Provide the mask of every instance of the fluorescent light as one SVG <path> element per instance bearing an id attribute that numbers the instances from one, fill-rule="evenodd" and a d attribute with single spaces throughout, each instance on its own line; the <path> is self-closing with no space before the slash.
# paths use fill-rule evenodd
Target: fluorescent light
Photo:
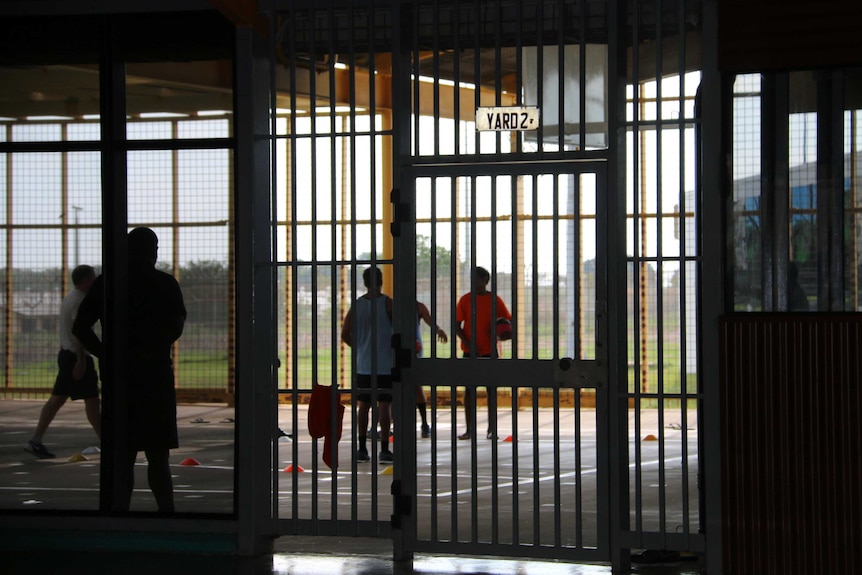
<path id="1" fill-rule="evenodd" d="M 164 112 L 151 112 L 149 113 L 140 113 L 139 118 L 143 119 L 164 118 L 187 117 L 187 114 L 176 113 Z"/>
<path id="2" fill-rule="evenodd" d="M 46 115 L 44 116 L 27 116 L 25 120 L 32 121 L 49 121 L 68 120 L 72 120 L 75 118 L 64 116 Z"/>
<path id="3" fill-rule="evenodd" d="M 232 113 L 227 110 L 202 110 L 197 112 L 197 116 L 203 117 L 212 116 L 221 116 L 226 115 Z"/>
<path id="4" fill-rule="evenodd" d="M 336 106 L 334 110 L 336 114 L 345 114 L 350 113 L 352 109 L 357 113 L 366 112 L 365 108 L 361 107 L 352 108 L 349 106 Z M 333 110 L 329 107 L 316 107 L 314 111 L 318 114 L 328 114 Z"/>

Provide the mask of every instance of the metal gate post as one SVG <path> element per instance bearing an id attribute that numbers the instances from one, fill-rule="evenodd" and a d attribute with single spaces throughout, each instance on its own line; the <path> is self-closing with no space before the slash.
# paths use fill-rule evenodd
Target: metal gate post
<path id="1" fill-rule="evenodd" d="M 394 439 L 395 455 L 392 489 L 393 503 L 392 528 L 394 559 L 400 561 L 412 561 L 416 537 L 416 439 L 413 384 L 411 361 L 415 354 L 416 310 L 416 284 L 415 193 L 412 179 L 403 167 L 410 160 L 411 80 L 410 42 L 412 19 L 410 5 L 393 1 L 393 20 L 395 27 L 393 38 L 392 102 L 393 134 L 393 169 L 392 180 L 401 192 L 393 191 L 392 202 L 393 219 L 390 230 L 393 236 L 394 252 L 393 277 L 394 281 L 393 346 L 398 342 L 399 349 L 395 349 L 397 366 L 393 384 L 397 428 Z"/>
<path id="2" fill-rule="evenodd" d="M 271 444 L 275 427 L 275 399 L 274 362 L 277 357 L 274 347 L 272 300 L 273 278 L 270 220 L 270 141 L 269 137 L 270 71 L 269 49 L 266 41 L 251 27 L 238 26 L 236 33 L 236 60 L 235 75 L 236 107 L 235 211 L 236 215 L 237 379 L 237 499 L 239 527 L 238 546 L 240 555 L 253 555 L 271 552 L 275 526 L 271 511 Z"/>

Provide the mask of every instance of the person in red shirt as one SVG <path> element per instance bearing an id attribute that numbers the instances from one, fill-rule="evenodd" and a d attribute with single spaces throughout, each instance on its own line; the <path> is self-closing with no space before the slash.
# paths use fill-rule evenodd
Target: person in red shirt
<path id="1" fill-rule="evenodd" d="M 478 267 L 474 270 L 473 291 L 465 294 L 459 299 L 456 309 L 456 332 L 460 340 L 464 357 L 496 357 L 496 325 L 497 319 L 504 319 L 511 321 L 511 314 L 500 296 L 493 299 L 488 287 L 490 275 L 486 268 Z M 462 440 L 470 439 L 475 429 L 475 414 L 474 393 L 472 388 L 465 388 L 465 408 L 466 432 L 457 437 Z M 496 431 L 490 401 L 489 403 L 488 426 L 486 435 L 487 439 L 495 439 Z M 475 300 L 475 311 L 472 307 Z M 475 318 L 475 330 L 473 323 Z"/>

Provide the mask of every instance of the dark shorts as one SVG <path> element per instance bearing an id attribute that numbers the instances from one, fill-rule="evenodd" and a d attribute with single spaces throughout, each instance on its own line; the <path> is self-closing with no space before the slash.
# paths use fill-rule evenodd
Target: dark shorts
<path id="1" fill-rule="evenodd" d="M 72 374 L 78 358 L 74 352 L 67 350 L 61 350 L 58 354 L 57 362 L 59 370 L 57 375 L 52 393 L 54 395 L 67 396 L 74 400 L 98 397 L 98 377 L 92 356 L 86 356 L 86 365 L 84 374 L 80 380 L 75 380 Z"/>
<path id="2" fill-rule="evenodd" d="M 372 384 L 371 375 L 356 374 L 356 388 L 370 391 Z M 392 389 L 392 380 L 391 375 L 377 375 L 377 386 L 378 390 Z M 381 391 L 378 391 L 377 398 L 379 402 L 392 402 L 392 394 Z M 360 401 L 370 402 L 372 398 L 371 393 L 357 393 L 356 398 Z"/>

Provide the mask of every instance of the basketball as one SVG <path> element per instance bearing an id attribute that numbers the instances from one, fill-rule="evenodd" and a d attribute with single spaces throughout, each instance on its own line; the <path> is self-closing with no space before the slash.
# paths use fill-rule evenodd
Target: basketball
<path id="1" fill-rule="evenodd" d="M 496 334 L 498 340 L 510 340 L 512 337 L 512 326 L 510 320 L 503 318 L 498 318 L 496 321 Z"/>

